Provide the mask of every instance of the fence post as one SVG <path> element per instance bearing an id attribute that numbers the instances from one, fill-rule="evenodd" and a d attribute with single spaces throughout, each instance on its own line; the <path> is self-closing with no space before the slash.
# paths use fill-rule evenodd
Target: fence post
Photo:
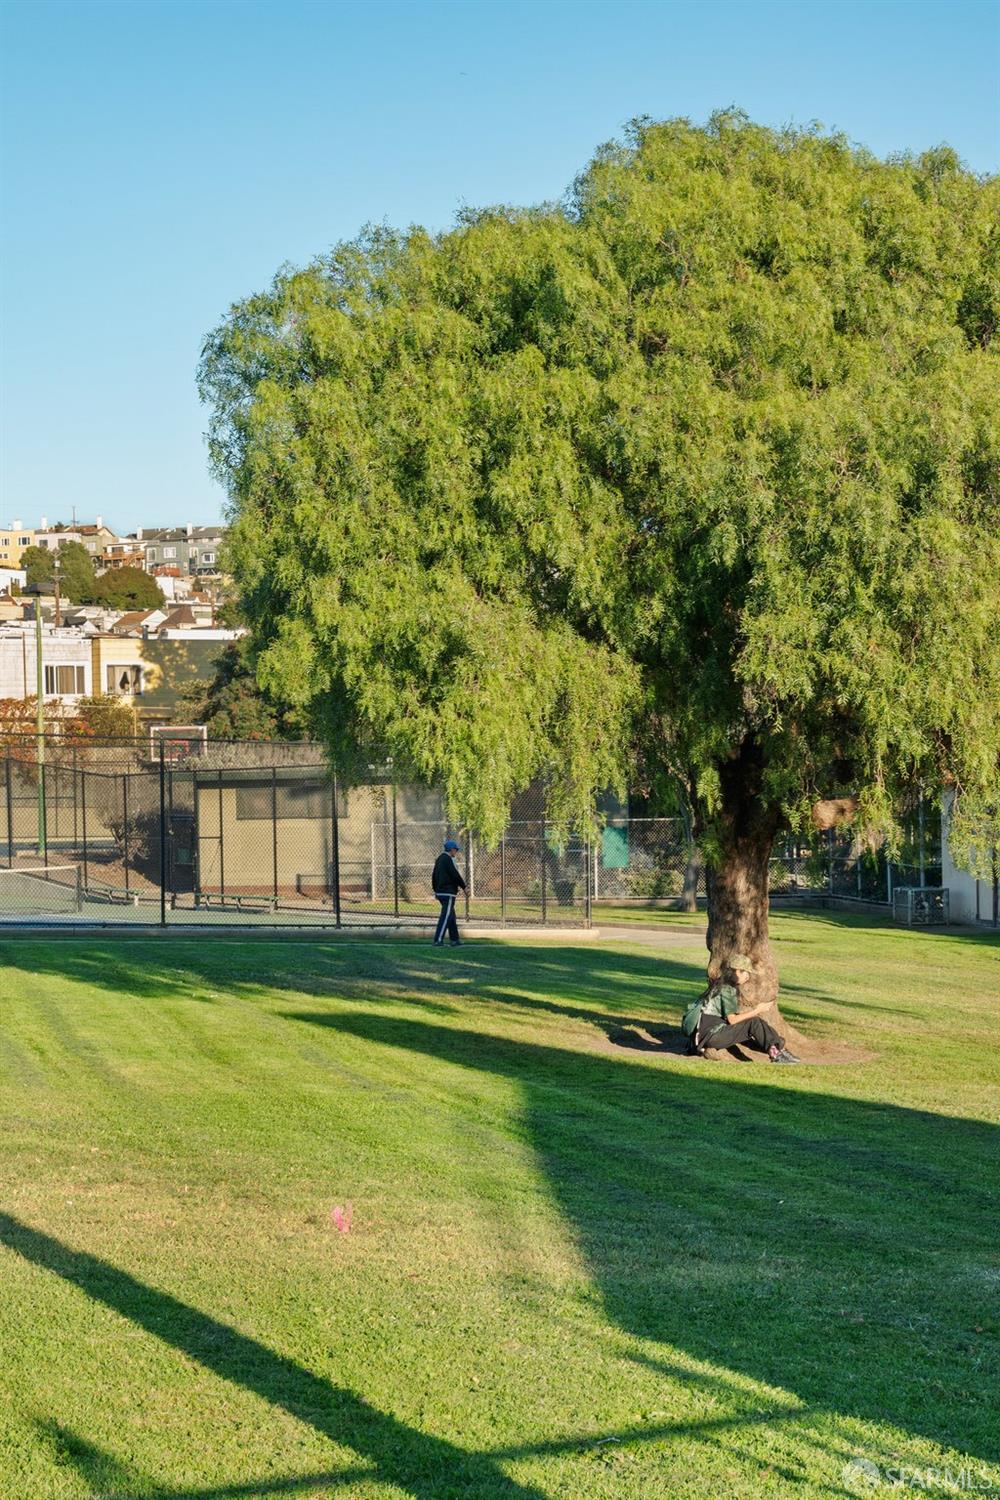
<path id="1" fill-rule="evenodd" d="M 399 912 L 398 848 L 397 790 L 395 780 L 393 780 L 392 789 L 392 838 L 394 913 L 398 918 Z"/>
<path id="2" fill-rule="evenodd" d="M 85 890 L 88 885 L 88 853 L 86 807 L 86 770 L 81 768 L 79 773 L 80 779 L 80 801 L 82 833 L 83 876 Z"/>
<path id="3" fill-rule="evenodd" d="M 827 832 L 828 857 L 828 891 L 832 895 L 834 890 L 833 877 L 833 865 L 834 861 L 833 850 L 833 837 L 832 830 L 828 829 Z"/>
<path id="4" fill-rule="evenodd" d="M 276 767 L 272 765 L 271 790 L 272 839 L 273 897 L 276 906 L 278 899 L 278 845 L 277 822 L 277 784 Z"/>
<path id="5" fill-rule="evenodd" d="M 161 735 L 159 747 L 159 816 L 160 838 L 160 926 L 166 927 L 167 849 L 167 827 L 166 784 L 164 754 L 165 739 Z"/>
<path id="6" fill-rule="evenodd" d="M 336 772 L 332 773 L 332 858 L 333 894 L 335 917 L 335 924 L 338 929 L 341 925 L 340 870 L 339 845 L 339 818 L 337 802 L 338 796 L 338 788 Z"/>
<path id="7" fill-rule="evenodd" d="M 918 799 L 918 826 L 919 848 L 919 882 L 922 889 L 925 885 L 925 811 L 923 790 L 921 786 Z"/>
<path id="8" fill-rule="evenodd" d="M 501 926 L 506 927 L 507 886 L 506 829 L 501 837 L 500 851 L 501 867 Z"/>
<path id="9" fill-rule="evenodd" d="M 8 842 L 8 868 L 13 866 L 14 845 L 13 826 L 12 775 L 10 754 L 8 749 L 6 760 L 6 807 Z"/>
<path id="10" fill-rule="evenodd" d="M 221 768 L 217 772 L 218 782 L 218 811 L 219 833 L 219 872 L 220 900 L 224 904 L 225 898 L 224 832 L 223 773 Z"/>
<path id="11" fill-rule="evenodd" d="M 77 791 L 77 768 L 78 756 L 75 746 L 72 752 L 72 773 L 71 771 L 73 794 L 73 846 L 75 855 L 78 840 L 78 814 Z"/>
<path id="12" fill-rule="evenodd" d="M 545 834 L 545 824 L 544 819 L 541 824 L 542 833 L 540 843 L 541 873 L 541 920 L 544 925 L 547 918 L 547 867 L 546 852 L 547 848 Z"/>
<path id="13" fill-rule="evenodd" d="M 124 863 L 124 886 L 126 897 L 129 893 L 129 815 L 128 792 L 128 772 L 122 775 L 123 789 L 123 841 Z"/>
<path id="14" fill-rule="evenodd" d="M 41 818 L 40 830 L 41 840 L 41 849 L 44 867 L 48 868 L 49 863 L 48 842 L 48 829 L 49 817 L 48 798 L 49 780 L 46 760 L 42 759 L 39 764 L 39 802 Z"/>
<path id="15" fill-rule="evenodd" d="M 586 874 L 585 883 L 585 926 L 589 929 L 592 925 L 592 896 L 591 877 L 593 866 L 591 854 L 591 841 L 588 834 L 585 847 L 585 870 Z"/>

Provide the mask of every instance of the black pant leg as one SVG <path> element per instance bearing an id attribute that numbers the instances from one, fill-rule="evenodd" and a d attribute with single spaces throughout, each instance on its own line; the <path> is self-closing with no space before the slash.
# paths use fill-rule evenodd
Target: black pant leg
<path id="1" fill-rule="evenodd" d="M 458 900 L 457 895 L 451 899 L 447 929 L 450 942 L 457 943 L 460 941 L 460 937 L 455 908 Z"/>
<path id="2" fill-rule="evenodd" d="M 735 1045 L 748 1045 L 766 1053 L 773 1045 L 780 1050 L 784 1044 L 783 1038 L 767 1023 L 759 1017 L 753 1017 L 748 1019 L 724 1025 L 713 1033 L 706 1045 L 718 1050 L 725 1050 Z"/>
<path id="3" fill-rule="evenodd" d="M 454 919 L 452 908 L 453 898 L 447 895 L 439 894 L 437 896 L 441 909 L 434 936 L 435 943 L 443 942 L 446 929 Z"/>
<path id="4" fill-rule="evenodd" d="M 784 1046 L 784 1038 L 771 1026 L 760 1017 L 755 1017 L 746 1023 L 748 1030 L 748 1039 L 762 1051 L 768 1051 L 773 1045 L 780 1051 Z"/>

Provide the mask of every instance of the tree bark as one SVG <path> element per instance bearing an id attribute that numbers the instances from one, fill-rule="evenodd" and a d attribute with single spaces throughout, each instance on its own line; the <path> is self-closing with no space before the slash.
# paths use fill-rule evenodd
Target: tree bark
<path id="1" fill-rule="evenodd" d="M 752 960 L 751 978 L 740 994 L 748 1008 L 766 1002 L 772 1008 L 762 1014 L 772 1025 L 780 1021 L 777 1008 L 778 976 L 768 940 L 769 866 L 774 840 L 781 823 L 780 809 L 762 796 L 763 761 L 758 746 L 749 738 L 721 769 L 722 803 L 718 825 L 718 854 L 705 870 L 708 899 L 707 945 L 709 949 L 708 977 L 712 981 L 730 967 L 733 956 L 740 953 Z"/>
<path id="2" fill-rule="evenodd" d="M 694 839 L 693 821 L 689 805 L 686 800 L 681 814 L 684 822 L 686 848 L 686 862 L 679 908 L 686 912 L 697 912 L 697 890 L 702 868 L 700 854 Z"/>
<path id="3" fill-rule="evenodd" d="M 697 912 L 697 892 L 702 866 L 696 852 L 692 851 L 688 858 L 685 868 L 680 904 L 680 910 L 687 912 Z"/>

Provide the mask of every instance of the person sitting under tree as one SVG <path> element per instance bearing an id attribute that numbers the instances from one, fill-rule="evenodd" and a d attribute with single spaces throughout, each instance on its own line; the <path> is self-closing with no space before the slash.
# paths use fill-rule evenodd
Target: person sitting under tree
<path id="1" fill-rule="evenodd" d="M 682 1023 L 684 1034 L 691 1038 L 691 1052 L 702 1055 L 707 1047 L 723 1052 L 735 1045 L 745 1045 L 766 1053 L 773 1063 L 796 1063 L 801 1061 L 784 1047 L 784 1039 L 760 1014 L 769 1007 L 767 1002 L 746 1010 L 741 1009 L 740 992 L 751 978 L 752 961 L 743 954 L 735 954 L 724 972 L 686 1011 Z"/>

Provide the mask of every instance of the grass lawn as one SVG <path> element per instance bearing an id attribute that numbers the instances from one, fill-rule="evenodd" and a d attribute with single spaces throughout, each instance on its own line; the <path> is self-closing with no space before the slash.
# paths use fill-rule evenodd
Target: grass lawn
<path id="1" fill-rule="evenodd" d="M 780 913 L 773 918 L 787 1015 L 801 1029 L 858 1043 L 876 1055 L 864 1065 L 793 1069 L 717 1064 L 614 1047 L 607 1037 L 624 1020 L 674 1020 L 698 984 L 705 955 L 693 919 L 606 942 L 484 941 L 437 953 L 425 943 L 188 938 L 8 939 L 0 943 L 0 1066 L 3 1070 L 0 1247 L 0 1495 L 14 1499 L 145 1496 L 149 1500 L 282 1496 L 498 1500 L 851 1495 L 865 1477 L 845 1466 L 863 1457 L 930 1493 L 1000 1490 L 997 1007 L 1000 947 L 992 937 L 904 932 L 845 915 Z M 354 1200 L 352 1232 L 337 1234 L 330 1208 Z"/>

